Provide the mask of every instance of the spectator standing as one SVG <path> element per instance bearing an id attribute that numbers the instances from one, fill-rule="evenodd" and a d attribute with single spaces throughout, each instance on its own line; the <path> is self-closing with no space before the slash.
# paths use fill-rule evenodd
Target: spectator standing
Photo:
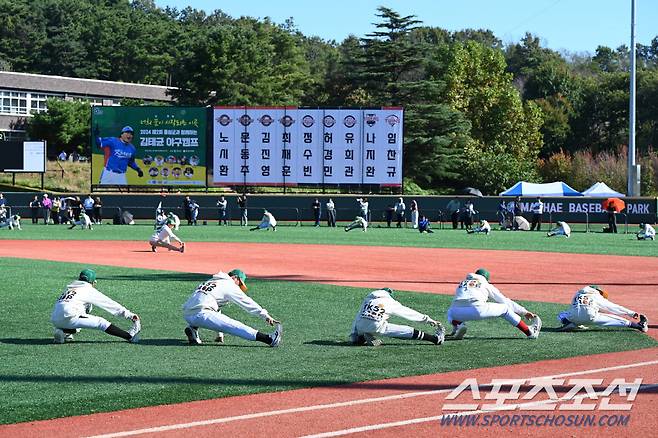
<path id="1" fill-rule="evenodd" d="M 447 214 L 449 215 L 451 220 L 453 229 L 457 229 L 460 215 L 461 204 L 458 198 L 455 198 L 449 202 L 446 207 Z"/>
<path id="2" fill-rule="evenodd" d="M 247 195 L 246 193 L 236 199 L 241 212 L 240 225 L 243 226 L 248 226 L 248 204 Z"/>
<path id="3" fill-rule="evenodd" d="M 49 198 L 48 194 L 44 193 L 43 196 L 42 202 L 43 212 L 44 223 L 45 225 L 49 225 L 51 217 L 52 200 Z"/>
<path id="4" fill-rule="evenodd" d="M 51 215 L 54 224 L 60 224 L 61 202 L 60 197 L 57 196 L 53 199 L 52 204 L 51 211 Z"/>
<path id="5" fill-rule="evenodd" d="M 542 217 L 544 208 L 543 203 L 539 197 L 537 197 L 536 201 L 532 203 L 530 207 L 533 214 L 531 227 L 531 231 L 534 231 L 536 226 L 537 231 L 541 230 Z"/>
<path id="6" fill-rule="evenodd" d="M 467 200 L 464 207 L 464 222 L 466 229 L 467 230 L 471 230 L 473 224 L 473 220 L 474 216 L 477 212 L 475 211 L 473 203 L 471 200 Z"/>
<path id="7" fill-rule="evenodd" d="M 368 200 L 365 196 L 364 198 L 358 198 L 357 201 L 359 205 L 360 211 L 360 215 L 366 222 L 370 222 L 369 209 L 369 204 Z"/>
<path id="8" fill-rule="evenodd" d="M 85 211 L 85 214 L 91 218 L 94 217 L 93 211 L 94 203 L 95 202 L 90 193 L 83 201 L 83 207 Z"/>
<path id="9" fill-rule="evenodd" d="M 182 205 L 187 222 L 188 226 L 192 224 L 192 217 L 190 205 L 192 201 L 191 200 L 189 196 L 186 196 L 183 201 Z"/>
<path id="10" fill-rule="evenodd" d="M 412 200 L 412 201 L 410 205 L 410 210 L 412 226 L 413 229 L 417 229 L 418 227 L 419 214 L 418 207 L 416 200 Z"/>
<path id="11" fill-rule="evenodd" d="M 61 161 L 67 161 L 67 159 L 68 157 L 66 152 L 62 150 L 58 156 L 58 160 Z"/>
<path id="12" fill-rule="evenodd" d="M 607 210 L 608 228 L 610 233 L 616 233 L 618 232 L 617 227 L 617 221 L 616 214 L 617 212 L 615 206 L 610 203 L 609 204 Z"/>
<path id="13" fill-rule="evenodd" d="M 319 228 L 320 224 L 321 212 L 321 204 L 318 198 L 315 198 L 313 202 L 312 203 L 312 209 L 314 220 L 314 226 Z"/>
<path id="14" fill-rule="evenodd" d="M 406 208 L 406 206 L 404 202 L 402 197 L 400 197 L 395 205 L 395 210 L 397 222 L 396 226 L 397 228 L 401 228 L 402 227 L 402 223 L 404 220 Z"/>
<path id="15" fill-rule="evenodd" d="M 390 229 L 393 218 L 393 217 L 395 213 L 395 208 L 392 204 L 388 204 L 386 208 L 385 213 L 385 217 L 388 229 L 389 227 Z"/>
<path id="16" fill-rule="evenodd" d="M 2 193 L 0 193 L 0 206 L 6 206 L 6 199 L 4 198 L 4 194 Z"/>
<path id="17" fill-rule="evenodd" d="M 71 209 L 73 214 L 72 221 L 79 221 L 82 208 L 82 203 L 79 196 L 75 196 L 69 203 Z"/>
<path id="18" fill-rule="evenodd" d="M 197 225 L 197 220 L 199 212 L 200 207 L 198 203 L 195 202 L 197 201 L 191 200 L 189 206 L 191 213 L 191 224 L 195 226 Z"/>
<path id="19" fill-rule="evenodd" d="M 508 223 L 507 212 L 507 205 L 504 199 L 501 199 L 501 200 L 498 206 L 497 215 L 497 216 L 501 230 L 502 229 L 506 228 L 506 224 Z"/>
<path id="20" fill-rule="evenodd" d="M 336 213 L 335 206 L 333 201 L 330 197 L 326 204 L 327 220 L 328 227 L 332 227 L 335 228 L 336 226 Z"/>
<path id="21" fill-rule="evenodd" d="M 99 196 L 94 199 L 93 214 L 94 222 L 97 224 L 102 224 L 102 202 Z"/>
<path id="22" fill-rule="evenodd" d="M 32 224 L 37 224 L 38 222 L 39 215 L 39 211 L 41 207 L 41 203 L 39 200 L 37 195 L 35 195 L 33 199 L 29 204 L 30 209 L 31 213 Z"/>
<path id="23" fill-rule="evenodd" d="M 227 225 L 227 221 L 226 217 L 227 213 L 227 201 L 224 196 L 221 196 L 219 200 L 217 202 L 218 212 L 219 218 L 218 225 Z"/>

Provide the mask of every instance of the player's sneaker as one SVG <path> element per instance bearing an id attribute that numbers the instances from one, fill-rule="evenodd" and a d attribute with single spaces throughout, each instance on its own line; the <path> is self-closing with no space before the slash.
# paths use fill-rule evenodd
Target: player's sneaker
<path id="1" fill-rule="evenodd" d="M 215 342 L 222 344 L 224 343 L 224 333 L 220 332 L 217 332 L 217 335 L 215 339 Z"/>
<path id="2" fill-rule="evenodd" d="M 467 331 L 467 327 L 465 323 L 466 322 L 461 322 L 455 329 L 452 335 L 454 340 L 459 340 L 463 339 Z"/>
<path id="3" fill-rule="evenodd" d="M 364 341 L 363 345 L 368 346 L 376 347 L 382 345 L 382 340 L 376 338 L 372 335 L 367 333 L 363 335 Z"/>
<path id="4" fill-rule="evenodd" d="M 567 322 L 569 323 L 564 324 L 556 330 L 561 331 L 571 331 L 576 329 L 577 327 L 577 325 L 576 324 L 572 322 Z"/>
<path id="5" fill-rule="evenodd" d="M 537 339 L 539 335 L 542 326 L 542 322 L 538 315 L 533 319 L 533 323 L 529 326 L 530 333 L 531 334 L 526 337 L 529 339 Z"/>
<path id="6" fill-rule="evenodd" d="M 271 340 L 270 346 L 274 348 L 279 346 L 281 342 L 282 338 L 282 326 L 279 322 L 275 325 L 275 329 L 276 328 L 274 332 L 270 334 Z"/>
<path id="7" fill-rule="evenodd" d="M 186 244 L 182 243 L 180 248 L 180 252 L 183 253 L 184 253 L 185 249 L 185 245 Z"/>
<path id="8" fill-rule="evenodd" d="M 62 329 L 56 328 L 54 330 L 54 343 L 57 344 L 64 344 L 65 342 L 65 334 Z"/>
<path id="9" fill-rule="evenodd" d="M 192 327 L 189 326 L 184 329 L 184 331 L 188 339 L 188 343 L 191 345 L 198 345 L 202 344 L 202 342 L 198 334 L 198 330 L 192 328 Z"/>
<path id="10" fill-rule="evenodd" d="M 442 345 L 445 340 L 445 329 L 441 323 L 438 323 L 435 334 L 437 337 L 437 341 L 436 345 Z"/>
<path id="11" fill-rule="evenodd" d="M 128 342 L 134 343 L 138 343 L 139 341 L 139 334 L 141 330 L 141 323 L 139 319 L 133 320 L 133 324 L 131 328 L 128 332 L 130 334 L 131 338 Z"/>
<path id="12" fill-rule="evenodd" d="M 156 246 L 152 245 L 151 246 L 151 250 L 152 252 L 156 252 L 157 250 L 156 251 Z"/>
<path id="13" fill-rule="evenodd" d="M 644 315 L 639 315 L 639 319 L 640 319 L 639 323 L 638 323 L 641 328 L 641 331 L 646 333 L 647 331 L 648 333 L 648 320 L 646 316 Z"/>

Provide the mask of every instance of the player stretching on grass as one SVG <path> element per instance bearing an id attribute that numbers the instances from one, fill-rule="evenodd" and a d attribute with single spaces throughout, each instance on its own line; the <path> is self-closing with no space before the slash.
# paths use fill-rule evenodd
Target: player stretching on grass
<path id="1" fill-rule="evenodd" d="M 218 332 L 217 342 L 223 343 L 223 332 L 252 341 L 258 341 L 275 348 L 281 343 L 282 329 L 280 322 L 271 317 L 268 312 L 247 295 L 246 276 L 242 270 L 234 269 L 227 274 L 222 272 L 213 275 L 211 279 L 199 285 L 191 296 L 183 306 L 183 315 L 189 326 L 184 329 L 190 345 L 198 345 L 202 343 L 198 333 L 198 328 L 204 328 Z M 270 334 L 265 334 L 250 327 L 221 313 L 221 308 L 231 302 L 235 303 L 248 313 L 260 317 L 268 324 L 277 328 Z"/>
<path id="2" fill-rule="evenodd" d="M 260 224 L 255 227 L 251 228 L 250 231 L 253 231 L 261 229 L 266 229 L 267 231 L 271 227 L 273 231 L 277 231 L 276 230 L 277 221 L 271 213 L 264 209 L 264 213 Z"/>
<path id="3" fill-rule="evenodd" d="M 561 312 L 558 316 L 558 320 L 562 323 L 561 331 L 570 331 L 576 329 L 587 329 L 586 324 L 592 324 L 600 326 L 615 327 L 627 327 L 644 332 L 648 332 L 648 322 L 645 315 L 641 315 L 634 311 L 612 302 L 608 300 L 608 292 L 597 285 L 589 285 L 579 290 L 575 295 L 572 300 L 571 308 L 565 312 Z M 639 319 L 637 323 L 621 317 L 621 315 Z M 602 313 L 601 310 L 605 311 L 610 313 Z"/>
<path id="4" fill-rule="evenodd" d="M 173 233 L 172 229 L 175 225 L 173 220 L 167 219 L 161 228 L 157 229 L 151 237 L 149 241 L 152 251 L 155 252 L 157 246 L 168 248 L 169 250 L 176 251 L 183 253 L 185 249 L 185 244 Z M 180 248 L 170 243 L 172 239 L 180 243 Z"/>
<path id="5" fill-rule="evenodd" d="M 539 317 L 505 296 L 494 286 L 489 283 L 490 274 L 486 269 L 480 268 L 474 273 L 467 274 L 466 279 L 461 282 L 457 288 L 451 306 L 448 311 L 448 321 L 453 325 L 453 331 L 449 336 L 456 340 L 462 340 L 467 330 L 466 321 L 473 321 L 496 317 L 501 317 L 520 330 L 530 339 L 536 339 L 539 335 L 542 323 Z M 522 321 L 520 314 L 529 320 L 534 322 L 529 326 Z M 486 302 L 491 298 L 495 303 Z"/>
<path id="6" fill-rule="evenodd" d="M 437 345 L 441 345 L 445 338 L 445 332 L 442 325 L 427 315 L 419 313 L 415 310 L 405 306 L 392 298 L 392 290 L 387 287 L 371 292 L 364 300 L 354 320 L 349 340 L 355 345 L 378 346 L 382 344 L 381 340 L 376 338 L 375 335 L 408 340 L 421 340 L 430 342 Z M 436 329 L 435 334 L 429 334 L 406 325 L 390 324 L 388 320 L 390 316 L 397 316 L 411 321 L 427 323 Z"/>
<path id="7" fill-rule="evenodd" d="M 346 232 L 350 231 L 353 229 L 358 228 L 362 228 L 363 233 L 364 231 L 365 233 L 368 227 L 368 223 L 364 218 L 360 216 L 356 216 L 355 220 L 353 221 L 344 228 Z"/>
<path id="8" fill-rule="evenodd" d="M 68 285 L 66 289 L 57 300 L 51 315 L 51 321 L 54 326 L 54 343 L 61 344 L 73 340 L 73 334 L 78 333 L 81 328 L 101 330 L 110 335 L 122 338 L 132 343 L 137 343 L 139 339 L 138 335 L 141 329 L 140 318 L 120 304 L 107 297 L 95 288 L 96 280 L 96 272 L 90 269 L 84 269 L 79 275 L 79 279 Z M 94 304 L 115 316 L 121 316 L 131 321 L 133 325 L 129 331 L 125 331 L 103 318 L 90 314 Z"/>

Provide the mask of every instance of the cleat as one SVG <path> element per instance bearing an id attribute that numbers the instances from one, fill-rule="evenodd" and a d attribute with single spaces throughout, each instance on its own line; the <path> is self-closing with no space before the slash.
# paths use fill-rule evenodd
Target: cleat
<path id="1" fill-rule="evenodd" d="M 182 243 L 180 248 L 180 252 L 183 253 L 184 253 L 185 249 L 185 245 L 186 244 Z"/>
<path id="2" fill-rule="evenodd" d="M 129 331 L 127 332 L 130 334 L 131 338 L 128 342 L 134 343 L 138 343 L 139 341 L 139 336 L 138 336 L 141 330 L 141 323 L 139 319 L 137 319 L 133 321 L 133 325 Z"/>
<path id="3" fill-rule="evenodd" d="M 153 245 L 151 245 L 151 250 L 152 252 L 156 252 L 156 247 Z"/>
<path id="4" fill-rule="evenodd" d="M 192 329 L 194 328 L 187 326 L 184 330 L 185 333 L 188 339 L 188 343 L 191 345 L 200 345 L 203 343 L 202 342 L 198 334 L 198 330 Z"/>
<path id="5" fill-rule="evenodd" d="M 576 330 L 574 329 L 578 328 L 576 324 L 572 322 L 567 322 L 569 323 L 564 324 L 556 330 L 563 332 L 570 331 Z"/>
<path id="6" fill-rule="evenodd" d="M 646 316 L 644 315 L 639 315 L 639 319 L 640 319 L 639 323 L 638 323 L 641 328 L 641 331 L 645 333 L 648 332 L 648 320 Z"/>
<path id="7" fill-rule="evenodd" d="M 64 344 L 65 342 L 65 334 L 62 329 L 56 328 L 54 330 L 54 343 L 57 344 Z"/>
<path id="8" fill-rule="evenodd" d="M 271 347 L 277 347 L 280 345 L 282 337 L 282 326 L 279 322 L 275 325 L 276 329 L 275 330 L 270 336 L 272 340 L 270 344 Z"/>
<path id="9" fill-rule="evenodd" d="M 453 339 L 455 340 L 459 340 L 463 339 L 467 331 L 467 327 L 465 323 L 466 322 L 461 322 L 455 329 L 453 333 Z"/>
<path id="10" fill-rule="evenodd" d="M 438 339 L 436 345 L 441 345 L 444 343 L 445 339 L 445 329 L 441 323 L 438 323 L 437 328 L 435 334 L 436 335 Z"/>
<path id="11" fill-rule="evenodd" d="M 542 322 L 538 315 L 536 316 L 533 321 L 532 325 L 529 327 L 531 334 L 526 337 L 529 339 L 537 339 L 539 335 L 542 326 Z"/>
<path id="12" fill-rule="evenodd" d="M 364 341 L 363 345 L 368 346 L 377 347 L 383 344 L 382 340 L 376 338 L 372 335 L 368 333 L 367 333 L 363 335 Z"/>

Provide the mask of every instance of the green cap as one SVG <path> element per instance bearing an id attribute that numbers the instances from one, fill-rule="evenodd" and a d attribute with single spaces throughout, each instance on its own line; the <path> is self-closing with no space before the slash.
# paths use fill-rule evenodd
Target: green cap
<path id="1" fill-rule="evenodd" d="M 242 270 L 238 269 L 234 269 L 227 274 L 230 276 L 236 277 L 240 279 L 242 283 L 246 283 L 245 282 L 247 278 L 246 275 Z"/>
<path id="2" fill-rule="evenodd" d="M 490 278 L 490 274 L 488 270 L 484 268 L 480 268 L 474 273 L 483 276 L 488 282 Z"/>
<path id="3" fill-rule="evenodd" d="M 383 290 L 387 292 L 392 295 L 393 294 L 393 290 L 390 288 L 386 287 L 382 287 L 381 290 Z"/>
<path id="4" fill-rule="evenodd" d="M 591 284 L 593 285 L 589 285 L 589 287 L 595 289 L 599 291 L 603 290 L 602 289 L 599 285 Z"/>
<path id="5" fill-rule="evenodd" d="M 94 270 L 90 269 L 85 269 L 80 272 L 79 276 L 79 280 L 82 281 L 89 282 L 87 283 L 93 284 L 96 280 L 96 274 Z"/>
<path id="6" fill-rule="evenodd" d="M 173 219 L 169 218 L 165 221 L 166 226 L 167 225 L 175 225 L 175 221 Z"/>

